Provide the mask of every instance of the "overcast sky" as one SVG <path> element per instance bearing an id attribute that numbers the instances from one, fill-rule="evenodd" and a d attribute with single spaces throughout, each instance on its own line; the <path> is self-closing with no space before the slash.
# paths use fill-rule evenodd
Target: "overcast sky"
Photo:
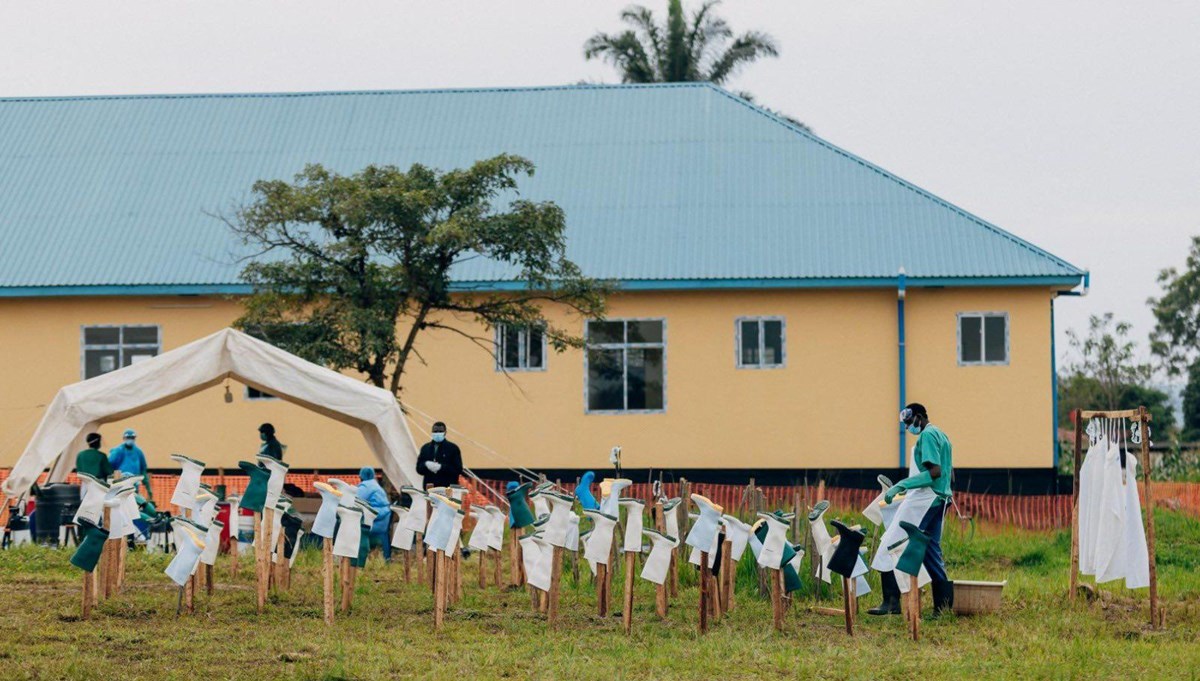
<path id="1" fill-rule="evenodd" d="M 1156 292 L 1155 274 L 1164 266 L 1182 264 L 1191 235 L 1200 233 L 1200 2 L 1086 0 L 924 1 L 918 0 L 727 0 L 720 11 L 737 30 L 766 30 L 782 44 L 782 57 L 752 66 L 729 85 L 808 123 L 817 134 L 1094 273 L 1088 298 L 1059 300 L 1058 328 L 1081 327 L 1089 314 L 1111 311 L 1134 323 L 1142 346 L 1153 321 L 1144 300 Z M 583 61 L 581 45 L 594 30 L 617 30 L 622 0 L 277 0 L 6 0 L 0 7 L 0 96 L 424 88 L 618 82 L 615 72 L 603 63 Z M 666 0 L 650 0 L 645 4 L 661 12 Z"/>

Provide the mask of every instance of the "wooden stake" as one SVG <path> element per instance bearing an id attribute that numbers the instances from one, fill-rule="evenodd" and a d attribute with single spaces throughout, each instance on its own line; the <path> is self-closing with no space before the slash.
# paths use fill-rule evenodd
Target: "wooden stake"
<path id="1" fill-rule="evenodd" d="M 285 570 L 287 564 L 287 560 L 285 556 L 285 533 L 281 527 L 279 535 L 276 539 L 275 546 L 274 576 L 275 588 L 278 590 L 284 590 Z"/>
<path id="2" fill-rule="evenodd" d="M 736 581 L 735 568 L 731 555 L 732 549 L 732 542 L 727 539 L 723 544 L 721 566 L 720 571 L 723 584 L 722 595 L 722 609 L 727 613 L 733 611 L 735 599 L 734 594 Z"/>
<path id="3" fill-rule="evenodd" d="M 699 585 L 700 589 L 699 608 L 699 633 L 704 634 L 708 632 L 708 620 L 710 593 L 710 589 L 708 576 L 711 574 L 707 568 L 708 562 L 708 554 L 705 550 L 700 552 L 700 572 Z"/>
<path id="4" fill-rule="evenodd" d="M 230 554 L 230 575 L 231 579 L 236 578 L 238 574 L 240 566 L 240 544 L 238 539 L 239 533 L 239 522 L 240 510 L 239 514 L 231 517 L 230 544 L 229 542 Z"/>
<path id="5" fill-rule="evenodd" d="M 463 567 L 462 552 L 460 547 L 456 546 L 452 556 L 452 573 L 454 577 L 453 585 L 454 591 L 454 595 L 452 599 L 452 603 L 457 604 L 462 600 L 464 595 L 463 586 Z"/>
<path id="6" fill-rule="evenodd" d="M 521 530 L 513 528 L 508 537 L 510 560 L 510 584 L 515 587 L 521 587 L 525 584 L 523 567 L 521 557 L 521 548 L 519 542 L 519 535 Z"/>
<path id="7" fill-rule="evenodd" d="M 408 550 L 403 551 L 404 556 L 403 559 L 403 578 L 405 583 L 407 584 L 411 583 L 411 575 L 412 555 L 417 549 L 415 545 Z"/>
<path id="8" fill-rule="evenodd" d="M 347 614 L 350 610 L 353 592 L 351 584 L 351 559 L 347 557 L 342 557 L 340 565 L 340 578 L 342 590 L 340 608 L 342 614 Z"/>
<path id="9" fill-rule="evenodd" d="M 266 508 L 264 512 L 254 512 L 254 538 L 253 542 L 255 561 L 256 587 L 256 604 L 258 613 L 262 614 L 265 608 L 266 595 L 265 580 L 265 567 L 263 557 L 263 551 L 267 541 L 264 536 L 263 529 L 265 524 Z"/>
<path id="10" fill-rule="evenodd" d="M 333 575 L 334 569 L 333 565 L 332 538 L 323 538 L 322 545 L 323 560 L 322 566 L 324 620 L 327 625 L 331 626 L 334 621 L 334 592 Z"/>
<path id="11" fill-rule="evenodd" d="M 94 579 L 94 572 L 87 572 L 83 574 L 82 589 L 82 607 L 81 618 L 85 620 L 90 618 L 91 610 L 93 605 Z"/>
<path id="12" fill-rule="evenodd" d="M 843 602 L 846 632 L 850 637 L 854 635 L 853 625 L 854 617 L 852 601 L 852 591 L 853 587 L 850 578 L 842 576 L 843 596 Z"/>
<path id="13" fill-rule="evenodd" d="M 498 589 L 503 589 L 504 587 L 502 572 L 502 550 L 496 550 L 491 552 L 494 556 L 494 580 Z"/>
<path id="14" fill-rule="evenodd" d="M 120 593 L 123 589 L 124 581 L 125 577 L 128 548 L 128 543 L 126 538 L 122 537 L 119 540 L 117 559 L 116 581 L 115 588 L 116 593 Z"/>
<path id="15" fill-rule="evenodd" d="M 186 582 L 184 592 L 185 607 L 188 614 L 194 614 L 195 610 L 196 573 L 193 573 Z"/>
<path id="16" fill-rule="evenodd" d="M 1152 475 L 1153 465 L 1149 448 L 1150 438 L 1148 423 L 1150 416 L 1144 406 L 1138 408 L 1141 439 L 1141 450 L 1143 466 L 1146 511 L 1145 518 L 1147 545 L 1149 557 L 1149 592 L 1151 627 L 1156 630 L 1163 625 L 1163 618 L 1159 607 L 1157 578 L 1154 503 L 1152 489 Z"/>
<path id="17" fill-rule="evenodd" d="M 204 565 L 205 575 L 205 581 L 206 595 L 210 598 L 214 595 L 215 587 L 215 565 Z"/>
<path id="18" fill-rule="evenodd" d="M 668 615 L 668 589 L 665 583 L 660 585 L 656 585 L 656 613 L 660 619 L 666 619 Z"/>
<path id="19" fill-rule="evenodd" d="M 91 599 L 93 607 L 98 606 L 99 599 L 100 583 L 99 578 L 100 576 L 98 571 L 94 571 L 90 573 L 92 584 L 90 592 L 91 594 Z"/>
<path id="20" fill-rule="evenodd" d="M 561 578 L 563 558 L 563 547 L 554 546 L 552 555 L 551 578 L 547 616 L 549 627 L 553 629 L 557 628 L 559 605 L 561 594 Z"/>
<path id="21" fill-rule="evenodd" d="M 625 554 L 624 601 L 622 616 L 624 630 L 627 635 L 631 634 L 632 620 L 632 615 L 634 595 L 634 583 L 635 563 L 636 553 L 628 550 Z"/>
<path id="22" fill-rule="evenodd" d="M 910 623 L 912 638 L 914 642 L 919 641 L 920 615 L 920 597 L 917 576 L 910 576 L 910 588 L 908 596 L 910 601 L 909 614 Z"/>
<path id="23" fill-rule="evenodd" d="M 1076 593 L 1078 589 L 1078 579 L 1080 558 L 1079 553 L 1080 532 L 1079 523 L 1080 472 L 1082 459 L 1082 440 L 1083 430 L 1081 422 L 1081 413 L 1077 410 L 1072 410 L 1071 415 L 1074 425 L 1073 477 L 1072 484 L 1072 516 L 1070 558 L 1069 601 L 1073 603 L 1076 599 Z"/>
<path id="24" fill-rule="evenodd" d="M 478 580 L 480 589 L 486 589 L 487 585 L 487 562 L 486 558 L 488 553 L 487 549 L 479 550 L 479 555 Z"/>
<path id="25" fill-rule="evenodd" d="M 434 595 L 435 600 L 434 615 L 434 621 L 435 631 L 441 631 L 444 621 L 444 617 L 446 606 L 446 595 L 445 554 L 439 550 L 434 550 L 433 554 L 434 558 L 434 580 L 435 584 Z"/>
<path id="26" fill-rule="evenodd" d="M 418 566 L 418 581 L 424 585 L 426 578 L 426 563 L 424 557 L 424 552 L 423 533 L 415 532 L 414 546 L 415 556 Z"/>
<path id="27" fill-rule="evenodd" d="M 608 581 L 607 579 L 608 565 L 601 563 L 596 563 L 596 570 L 597 615 L 601 618 L 606 618 L 608 614 L 608 598 L 605 592 Z"/>
<path id="28" fill-rule="evenodd" d="M 783 586 L 783 576 L 781 568 L 780 569 L 769 570 L 771 578 L 771 602 L 774 628 L 778 631 L 783 631 L 784 627 Z"/>

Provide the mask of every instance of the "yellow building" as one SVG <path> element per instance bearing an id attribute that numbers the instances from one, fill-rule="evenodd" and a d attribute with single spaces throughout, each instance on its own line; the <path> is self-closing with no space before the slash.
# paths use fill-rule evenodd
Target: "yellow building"
<path id="1" fill-rule="evenodd" d="M 726 92 L 706 84 L 455 91 L 77 98 L 0 100 L 0 344 L 6 361 L 0 373 L 0 467 L 11 466 L 30 437 L 44 406 L 60 387 L 187 343 L 229 325 L 239 314 L 241 252 L 216 214 L 245 199 L 254 180 L 289 177 L 311 161 L 348 173 L 372 162 L 454 168 L 503 151 L 526 156 L 538 166 L 521 194 L 558 203 L 567 212 L 569 256 L 588 274 L 621 282 L 605 321 L 566 320 L 589 340 L 588 350 L 555 354 L 539 337 L 514 330 L 472 330 L 498 339 L 494 355 L 453 333 L 425 330 L 417 346 L 425 362 L 406 375 L 403 397 L 419 442 L 432 417 L 448 422 L 469 466 L 484 473 L 518 467 L 558 472 L 608 468 L 608 450 L 619 444 L 626 469 L 706 477 L 787 477 L 809 470 L 893 470 L 907 464 L 896 414 L 905 401 L 921 401 L 952 439 L 957 469 L 1049 469 L 1055 462 L 1053 300 L 1086 283 L 1083 271 Z M 294 469 L 343 470 L 372 462 L 355 430 L 231 383 L 101 430 L 112 445 L 125 427 L 135 428 L 152 467 L 170 468 L 169 453 L 183 452 L 227 468 L 257 450 L 257 424 L 275 423 Z M 454 272 L 463 289 L 519 287 L 512 273 L 481 259 Z"/>

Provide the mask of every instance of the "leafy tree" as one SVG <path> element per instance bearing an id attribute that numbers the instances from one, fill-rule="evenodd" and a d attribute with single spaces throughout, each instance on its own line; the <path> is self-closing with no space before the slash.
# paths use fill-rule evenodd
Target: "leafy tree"
<path id="1" fill-rule="evenodd" d="M 404 171 L 392 166 L 369 166 L 350 176 L 338 175 L 318 165 L 310 165 L 291 182 L 262 180 L 253 184 L 253 199 L 225 221 L 243 241 L 257 252 L 241 273 L 254 290 L 236 324 L 302 357 L 338 370 L 351 369 L 364 374 L 371 383 L 400 395 L 401 378 L 414 355 L 422 362 L 415 343 L 422 330 L 439 329 L 463 335 L 492 353 L 495 343 L 470 329 L 503 324 L 540 327 L 555 351 L 582 344 L 582 339 L 546 320 L 542 305 L 560 305 L 582 317 L 602 317 L 609 284 L 586 277 L 565 255 L 565 216 L 557 204 L 520 199 L 517 178 L 534 174 L 534 164 L 519 156 L 499 155 L 464 169 L 442 172 L 417 164 Z M 510 292 L 454 292 L 450 274 L 457 264 L 484 257 L 508 266 L 523 286 Z"/>
<path id="2" fill-rule="evenodd" d="M 617 34 L 597 33 L 587 40 L 584 47 L 585 59 L 601 58 L 615 65 L 620 70 L 623 83 L 639 83 L 705 81 L 722 84 L 743 67 L 761 58 L 778 56 L 779 50 L 773 38 L 765 33 L 752 31 L 735 36 L 728 24 L 712 12 L 720 0 L 707 0 L 690 17 L 686 17 L 680 0 L 669 0 L 666 20 L 661 26 L 650 9 L 639 5 L 630 6 L 620 13 L 621 20 L 632 28 Z"/>
<path id="3" fill-rule="evenodd" d="M 1179 375 L 1200 356 L 1200 236 L 1193 237 L 1186 261 L 1185 269 L 1181 272 L 1174 267 L 1161 270 L 1158 279 L 1163 294 L 1158 298 L 1151 298 L 1148 302 L 1152 307 L 1157 322 L 1151 337 L 1151 350 L 1171 375 Z"/>
<path id="4" fill-rule="evenodd" d="M 1182 429 L 1182 438 L 1189 442 L 1200 441 L 1200 360 L 1189 365 L 1187 382 L 1182 395 L 1182 414 L 1183 418 Z"/>

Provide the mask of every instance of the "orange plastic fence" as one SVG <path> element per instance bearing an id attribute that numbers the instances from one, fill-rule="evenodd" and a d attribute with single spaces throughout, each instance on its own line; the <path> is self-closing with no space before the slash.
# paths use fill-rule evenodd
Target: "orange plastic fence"
<path id="1" fill-rule="evenodd" d="M 1056 529 L 1069 527 L 1071 520 L 1071 495 L 1050 495 L 1018 496 L 956 492 L 955 499 L 960 512 L 975 519 L 1030 529 Z M 1200 517 L 1200 482 L 1155 482 L 1154 496 L 1158 506 L 1183 511 Z M 745 493 L 747 486 L 690 482 L 691 492 L 703 495 L 725 508 L 727 512 L 744 514 L 750 511 Z M 815 503 L 816 486 L 759 486 L 765 497 L 765 509 L 793 510 L 798 496 L 800 505 Z M 878 490 L 829 487 L 825 489 L 824 498 L 837 508 L 863 508 L 878 494 Z M 151 481 L 152 496 L 163 510 L 173 491 L 178 476 L 166 474 L 152 474 Z M 224 484 L 228 493 L 242 492 L 248 478 L 237 475 L 202 475 L 202 481 L 213 486 Z M 497 503 L 494 495 L 474 481 L 463 479 L 461 483 L 469 489 L 466 505 Z M 313 482 L 329 480 L 331 474 L 291 473 L 286 480 L 308 493 L 313 492 Z M 638 483 L 629 488 L 626 495 L 650 500 L 652 492 L 650 484 Z M 679 484 L 663 483 L 663 493 L 669 496 L 679 496 Z M 496 492 L 503 493 L 505 482 L 485 479 L 484 484 Z M 0 469 L 0 483 L 8 476 L 8 469 Z M 73 474 L 68 477 L 69 482 L 78 483 Z M 0 509 L 0 522 L 5 512 Z"/>

